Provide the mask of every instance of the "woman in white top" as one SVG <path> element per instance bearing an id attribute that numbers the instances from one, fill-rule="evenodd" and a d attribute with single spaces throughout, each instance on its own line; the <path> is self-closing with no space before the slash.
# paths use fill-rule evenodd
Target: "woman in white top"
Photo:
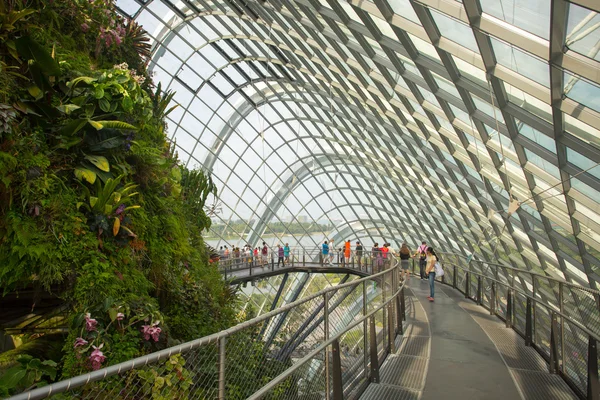
<path id="1" fill-rule="evenodd" d="M 428 276 L 430 289 L 430 296 L 428 296 L 428 300 L 432 302 L 434 301 L 434 296 L 435 274 L 436 276 L 435 269 L 435 265 L 438 260 L 436 253 L 432 247 L 428 247 L 426 251 L 427 256 L 426 259 L 426 268 L 425 272 Z"/>

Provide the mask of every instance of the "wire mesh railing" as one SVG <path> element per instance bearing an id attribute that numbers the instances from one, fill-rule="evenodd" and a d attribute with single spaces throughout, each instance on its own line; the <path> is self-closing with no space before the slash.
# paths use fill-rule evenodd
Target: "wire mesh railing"
<path id="1" fill-rule="evenodd" d="M 244 255 L 222 255 L 219 261 L 219 269 L 226 279 L 247 278 L 263 274 L 278 273 L 285 269 L 305 267 L 326 267 L 351 269 L 362 275 L 372 274 L 390 268 L 392 257 L 380 251 L 357 252 L 353 251 L 349 254 L 344 251 L 331 251 L 324 255 L 320 249 L 310 249 L 295 248 L 286 253 L 279 253 L 277 249 L 269 249 L 266 254 L 260 254 L 248 253 Z"/>
<path id="2" fill-rule="evenodd" d="M 525 339 L 525 344 L 534 347 L 549 364 L 550 372 L 560 374 L 574 391 L 583 398 L 596 399 L 600 398 L 600 391 L 597 344 L 600 339 L 600 292 L 563 281 L 547 276 L 502 265 L 473 260 L 468 261 L 465 256 L 454 254 L 442 254 L 440 258 L 446 274 L 438 280 L 453 287 L 490 311 L 490 313 L 499 317 Z M 413 262 L 413 274 L 418 267 Z"/>
<path id="3" fill-rule="evenodd" d="M 382 265 L 382 271 L 367 277 L 327 288 L 228 329 L 202 338 L 14 396 L 11 400 L 38 399 L 152 399 L 323 399 L 356 398 L 371 381 L 378 381 L 379 364 L 393 350 L 396 336 L 403 331 L 404 309 L 404 287 L 400 283 L 399 265 L 394 257 L 389 263 Z"/>

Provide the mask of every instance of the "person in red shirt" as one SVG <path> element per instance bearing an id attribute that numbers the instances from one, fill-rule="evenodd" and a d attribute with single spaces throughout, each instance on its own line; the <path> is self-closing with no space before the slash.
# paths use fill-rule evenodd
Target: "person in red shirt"
<path id="1" fill-rule="evenodd" d="M 344 254 L 345 260 L 345 264 L 348 265 L 350 264 L 351 250 L 351 244 L 350 240 L 347 240 L 345 243 Z"/>

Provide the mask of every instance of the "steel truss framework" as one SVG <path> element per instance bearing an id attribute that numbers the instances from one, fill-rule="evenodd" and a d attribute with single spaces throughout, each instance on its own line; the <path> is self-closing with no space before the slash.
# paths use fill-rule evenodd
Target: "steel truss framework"
<path id="1" fill-rule="evenodd" d="M 600 130 L 600 4 L 593 0 L 418 0 L 265 0 L 116 0 L 120 12 L 139 21 L 152 37 L 153 53 L 149 68 L 164 87 L 177 92 L 175 99 L 181 106 L 169 116 L 170 132 L 180 148 L 180 157 L 190 165 L 200 165 L 212 172 L 220 183 L 225 223 L 238 218 L 253 219 L 239 236 L 255 244 L 265 232 L 267 222 L 287 211 L 293 215 L 309 212 L 315 221 L 341 215 L 335 237 L 357 239 L 393 238 L 415 243 L 426 237 L 432 245 L 466 254 L 479 252 L 483 259 L 545 273 L 597 288 L 600 251 Z M 507 213 L 511 198 L 521 204 L 515 213 Z"/>

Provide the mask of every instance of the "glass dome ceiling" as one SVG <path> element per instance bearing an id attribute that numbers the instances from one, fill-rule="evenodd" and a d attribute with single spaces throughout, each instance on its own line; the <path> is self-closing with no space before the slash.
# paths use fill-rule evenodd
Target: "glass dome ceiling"
<path id="1" fill-rule="evenodd" d="M 243 240 L 256 245 L 269 230 L 271 221 L 315 221 L 333 225 L 332 232 L 294 234 L 296 240 L 312 248 L 323 238 L 362 240 L 367 247 L 374 241 L 420 243 L 422 238 L 442 250 L 465 254 L 479 253 L 481 258 L 547 274 L 597 288 L 600 248 L 600 4 L 595 0 L 375 0 L 221 0 L 116 0 L 120 13 L 135 18 L 151 35 L 153 54 L 148 67 L 164 89 L 176 91 L 175 101 L 181 106 L 169 115 L 169 135 L 177 143 L 180 158 L 191 167 L 198 166 L 210 171 L 220 188 L 222 211 L 214 218 Z"/>

